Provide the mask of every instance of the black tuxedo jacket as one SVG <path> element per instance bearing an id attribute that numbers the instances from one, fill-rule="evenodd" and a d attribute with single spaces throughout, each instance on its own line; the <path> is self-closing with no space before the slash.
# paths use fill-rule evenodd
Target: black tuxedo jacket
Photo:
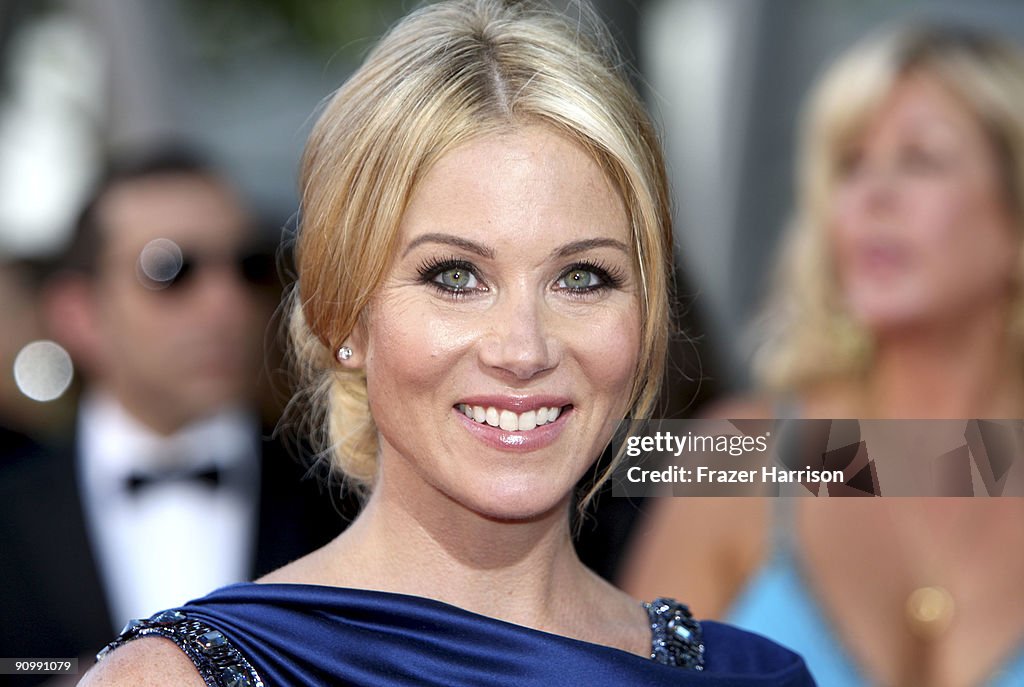
<path id="1" fill-rule="evenodd" d="M 105 593 L 87 531 L 72 446 L 48 451 L 0 428 L 0 656 L 12 658 L 68 658 L 92 655 L 114 637 Z M 303 479 L 305 470 L 275 441 L 264 440 L 256 550 L 251 572 L 254 579 L 326 543 L 340 532 L 356 508 L 351 498 L 338 504 L 313 480 Z M 44 682 L 48 676 L 18 677 L 0 675 L 0 685 L 29 685 Z M 80 662 L 79 671 L 84 673 L 90 662 Z"/>

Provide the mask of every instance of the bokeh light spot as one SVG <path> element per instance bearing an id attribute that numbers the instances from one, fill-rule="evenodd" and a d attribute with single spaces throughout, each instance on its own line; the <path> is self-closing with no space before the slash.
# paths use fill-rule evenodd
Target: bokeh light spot
<path id="1" fill-rule="evenodd" d="M 73 376 L 73 368 L 70 356 L 64 348 L 52 341 L 42 340 L 32 342 L 23 347 L 15 359 L 13 370 L 15 381 L 20 391 L 26 396 L 37 401 L 51 401 L 61 396 L 70 384 Z"/>
<path id="2" fill-rule="evenodd" d="M 183 255 L 179 246 L 174 242 L 165 238 L 158 238 L 147 243 L 140 253 L 138 264 L 139 278 L 147 288 L 156 289 L 163 289 L 170 285 L 179 274 L 183 266 Z"/>

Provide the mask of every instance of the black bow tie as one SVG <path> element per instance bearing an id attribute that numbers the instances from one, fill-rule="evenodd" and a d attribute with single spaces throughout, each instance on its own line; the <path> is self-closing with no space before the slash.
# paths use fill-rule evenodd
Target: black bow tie
<path id="1" fill-rule="evenodd" d="M 157 472 L 133 472 L 125 480 L 125 489 L 132 494 L 137 494 L 151 486 L 176 482 L 194 482 L 215 488 L 223 482 L 223 473 L 218 467 L 209 465 L 186 470 L 168 470 Z"/>

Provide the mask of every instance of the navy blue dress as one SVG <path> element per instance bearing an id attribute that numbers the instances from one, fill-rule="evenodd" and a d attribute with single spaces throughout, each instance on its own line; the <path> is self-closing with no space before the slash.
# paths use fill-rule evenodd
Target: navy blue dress
<path id="1" fill-rule="evenodd" d="M 185 605 L 130 624 L 98 657 L 139 636 L 156 635 L 170 638 L 187 654 L 209 687 L 275 687 L 321 685 L 450 687 L 508 685 L 517 687 L 653 685 L 804 687 L 815 684 L 799 656 L 762 637 L 719 623 L 694 621 L 685 606 L 663 598 L 646 605 L 652 628 L 652 657 L 648 659 L 617 649 L 559 636 L 472 613 L 436 600 L 400 594 L 312 585 L 240 583 L 226 587 Z"/>

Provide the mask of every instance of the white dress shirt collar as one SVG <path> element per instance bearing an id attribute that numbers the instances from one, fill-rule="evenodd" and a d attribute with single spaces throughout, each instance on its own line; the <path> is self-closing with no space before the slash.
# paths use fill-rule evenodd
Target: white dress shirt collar
<path id="1" fill-rule="evenodd" d="M 81 399 L 78 424 L 78 468 L 87 524 L 116 629 L 130 617 L 142 617 L 249 576 L 254 554 L 261 454 L 257 422 L 240 408 L 229 409 L 166 437 L 147 429 L 108 394 L 92 392 Z M 216 467 L 224 475 L 216 490 L 205 484 L 171 481 L 133 492 L 127 485 L 131 475 Z"/>

